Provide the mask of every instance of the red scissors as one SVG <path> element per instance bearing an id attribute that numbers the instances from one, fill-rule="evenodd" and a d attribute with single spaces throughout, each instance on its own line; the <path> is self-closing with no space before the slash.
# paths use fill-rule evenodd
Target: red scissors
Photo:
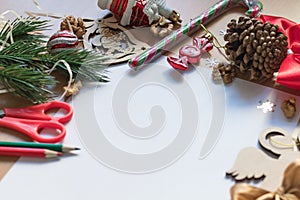
<path id="1" fill-rule="evenodd" d="M 15 130 L 28 136 L 35 141 L 39 142 L 48 143 L 55 143 L 59 142 L 63 140 L 66 134 L 66 129 L 64 124 L 71 120 L 73 114 L 73 110 L 71 106 L 65 102 L 55 101 L 50 101 L 50 102 L 42 104 L 21 108 L 5 108 L 2 110 L 0 110 L 0 127 L 4 127 Z M 64 116 L 54 117 L 45 113 L 51 109 L 62 109 L 66 112 Z M 40 132 L 46 128 L 52 129 L 56 130 L 56 135 L 52 137 L 46 137 L 41 135 Z"/>

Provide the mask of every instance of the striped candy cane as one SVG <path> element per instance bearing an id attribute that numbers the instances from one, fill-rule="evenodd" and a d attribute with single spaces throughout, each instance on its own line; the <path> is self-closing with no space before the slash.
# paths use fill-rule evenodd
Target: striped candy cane
<path id="1" fill-rule="evenodd" d="M 151 61 L 159 55 L 160 55 L 163 50 L 166 50 L 177 44 L 182 41 L 184 35 L 192 34 L 193 33 L 201 28 L 201 24 L 205 24 L 207 23 L 229 9 L 237 5 L 241 5 L 246 6 L 249 10 L 245 13 L 254 17 L 258 16 L 262 8 L 262 3 L 255 0 L 222 0 L 211 7 L 200 15 L 198 16 L 182 27 L 163 39 L 147 50 L 133 59 L 129 60 L 129 65 L 133 70 L 137 70 L 143 67 L 147 63 Z"/>

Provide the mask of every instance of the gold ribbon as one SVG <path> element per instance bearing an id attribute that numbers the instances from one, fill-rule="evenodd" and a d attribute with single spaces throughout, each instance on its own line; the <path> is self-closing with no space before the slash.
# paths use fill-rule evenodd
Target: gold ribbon
<path id="1" fill-rule="evenodd" d="M 256 187 L 247 184 L 241 183 L 243 184 L 237 184 L 232 187 L 230 192 L 231 194 L 231 199 L 234 200 L 300 200 L 300 159 L 297 159 L 297 160 L 290 164 L 285 170 L 282 184 L 276 191 L 272 192 Z"/>

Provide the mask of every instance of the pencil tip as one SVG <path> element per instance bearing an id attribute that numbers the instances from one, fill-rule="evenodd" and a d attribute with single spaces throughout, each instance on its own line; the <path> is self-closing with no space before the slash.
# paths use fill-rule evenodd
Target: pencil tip
<path id="1" fill-rule="evenodd" d="M 46 158 L 54 158 L 60 156 L 62 156 L 62 153 L 60 152 L 55 151 L 46 149 L 44 152 Z"/>
<path id="2" fill-rule="evenodd" d="M 67 153 L 72 152 L 70 151 L 80 150 L 80 148 L 78 147 L 76 147 L 64 146 L 62 150 L 62 152 Z"/>

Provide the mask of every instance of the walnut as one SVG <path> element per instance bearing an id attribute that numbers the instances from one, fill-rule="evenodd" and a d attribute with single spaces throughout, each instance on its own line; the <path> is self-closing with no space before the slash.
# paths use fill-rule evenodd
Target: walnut
<path id="1" fill-rule="evenodd" d="M 180 19 L 180 14 L 176 11 L 174 9 L 168 18 L 173 24 L 180 24 L 182 21 L 181 17 Z"/>
<path id="2" fill-rule="evenodd" d="M 231 64 L 224 63 L 220 63 L 215 67 L 214 68 L 218 69 L 223 80 L 224 84 L 228 84 L 232 83 L 232 82 L 234 79 L 236 75 L 235 68 L 235 66 Z M 216 73 L 215 71 L 214 73 Z"/>
<path id="3" fill-rule="evenodd" d="M 161 17 L 159 21 L 155 23 L 152 24 L 150 28 L 151 33 L 153 33 L 155 37 L 156 36 L 160 37 L 162 38 L 168 35 L 174 30 L 174 26 L 173 23 L 167 22 L 165 18 L 163 17 Z"/>
<path id="4" fill-rule="evenodd" d="M 76 96 L 74 95 L 78 94 L 79 91 L 82 87 L 82 82 L 80 81 L 76 81 L 78 82 L 73 82 L 69 88 L 66 86 L 63 87 L 63 90 L 68 92 L 66 94 L 65 96 L 67 97 L 72 96 Z"/>
<path id="5" fill-rule="evenodd" d="M 289 99 L 283 101 L 281 105 L 281 108 L 286 118 L 290 118 L 289 119 L 294 117 L 296 112 L 296 99 L 294 97 L 290 97 Z"/>
<path id="6" fill-rule="evenodd" d="M 84 24 L 84 22 L 82 18 L 78 17 L 76 21 L 76 18 L 73 16 L 68 16 L 61 22 L 60 27 L 61 30 L 67 30 L 71 31 L 80 39 L 82 39 L 86 31 Z"/>

